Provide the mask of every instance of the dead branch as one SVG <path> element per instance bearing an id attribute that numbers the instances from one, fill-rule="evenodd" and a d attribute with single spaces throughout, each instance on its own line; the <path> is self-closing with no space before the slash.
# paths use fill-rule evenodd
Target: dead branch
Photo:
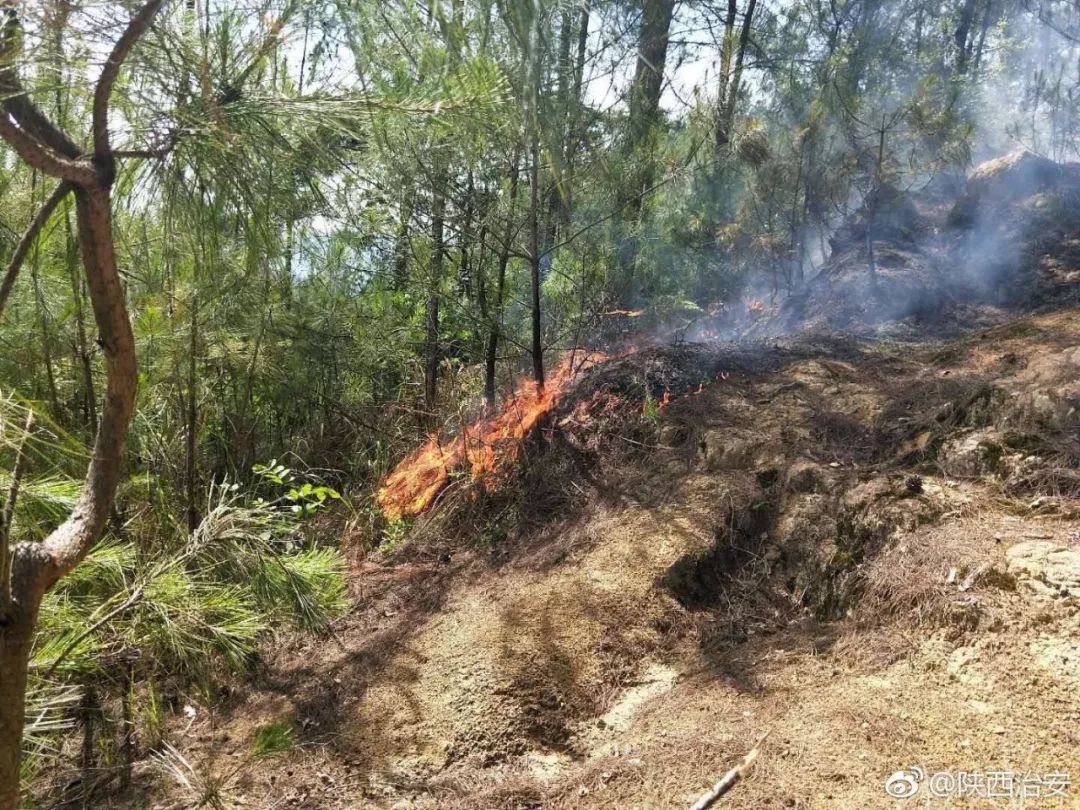
<path id="1" fill-rule="evenodd" d="M 41 676 L 42 680 L 48 680 L 64 660 L 87 638 L 94 634 L 100 628 L 132 607 L 141 600 L 144 592 L 142 586 L 137 586 L 126 600 L 107 613 L 67 644 Z"/>
<path id="2" fill-rule="evenodd" d="M 769 736 L 768 732 L 762 735 L 740 764 L 730 770 L 709 790 L 700 797 L 689 810 L 706 810 L 733 787 L 739 779 L 745 776 L 756 762 L 763 744 Z"/>
<path id="3" fill-rule="evenodd" d="M 23 263 L 41 230 L 47 222 L 58 205 L 71 192 L 72 186 L 68 181 L 62 180 L 43 204 L 23 235 L 8 265 L 3 280 L 0 284 L 0 315 L 1 315 L 13 288 Z"/>

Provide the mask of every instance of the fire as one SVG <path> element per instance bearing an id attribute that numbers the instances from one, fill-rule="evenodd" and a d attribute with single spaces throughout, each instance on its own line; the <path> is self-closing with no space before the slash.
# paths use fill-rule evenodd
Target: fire
<path id="1" fill-rule="evenodd" d="M 460 435 L 444 440 L 437 434 L 432 434 L 424 445 L 397 465 L 377 492 L 376 498 L 385 515 L 392 520 L 423 513 L 432 505 L 455 474 L 468 473 L 474 482 L 487 489 L 494 488 L 510 469 L 518 455 L 521 443 L 552 408 L 582 370 L 595 366 L 608 358 L 602 353 L 576 350 L 567 353 L 561 362 L 550 370 L 543 390 L 539 390 L 533 380 L 523 381 L 499 413 L 490 418 L 478 420 L 461 431 Z"/>
<path id="2" fill-rule="evenodd" d="M 603 316 L 608 317 L 615 317 L 620 316 L 630 318 L 637 318 L 646 314 L 646 310 L 642 309 L 637 310 L 615 309 L 603 313 Z"/>

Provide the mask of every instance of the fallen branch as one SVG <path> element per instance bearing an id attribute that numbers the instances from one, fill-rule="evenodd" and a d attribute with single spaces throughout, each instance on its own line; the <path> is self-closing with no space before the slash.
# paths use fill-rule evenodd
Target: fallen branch
<path id="1" fill-rule="evenodd" d="M 103 626 L 136 604 L 143 596 L 143 586 L 137 586 L 126 600 L 94 623 L 70 642 L 64 648 L 45 671 L 41 677 L 42 680 L 47 680 L 67 657 L 81 643 Z"/>
<path id="2" fill-rule="evenodd" d="M 733 787 L 739 779 L 746 775 L 758 758 L 761 747 L 769 736 L 766 732 L 757 742 L 745 757 L 740 764 L 730 770 L 709 790 L 700 797 L 689 810 L 706 810 Z"/>

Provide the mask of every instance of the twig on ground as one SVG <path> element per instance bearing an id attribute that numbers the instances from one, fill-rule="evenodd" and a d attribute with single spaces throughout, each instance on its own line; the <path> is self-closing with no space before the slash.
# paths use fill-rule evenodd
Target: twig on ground
<path id="1" fill-rule="evenodd" d="M 740 763 L 729 771 L 693 804 L 690 810 L 706 810 L 733 787 L 737 781 L 748 773 L 759 756 L 761 747 L 770 734 L 766 732 L 757 742 Z"/>

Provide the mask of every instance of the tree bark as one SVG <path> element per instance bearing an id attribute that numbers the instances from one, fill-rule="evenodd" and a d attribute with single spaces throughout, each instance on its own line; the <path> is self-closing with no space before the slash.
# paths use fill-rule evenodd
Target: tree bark
<path id="1" fill-rule="evenodd" d="M 442 279 L 445 248 L 445 236 L 444 236 L 446 200 L 443 188 L 434 188 L 431 230 L 432 240 L 432 251 L 429 263 L 428 294 L 425 317 L 424 376 L 424 398 L 426 410 L 433 414 L 437 405 L 438 374 L 440 362 L 439 328 L 440 310 L 440 290 Z M 444 182 L 441 174 L 436 185 Z"/>
<path id="2" fill-rule="evenodd" d="M 954 40 L 957 50 L 957 72 L 962 75 L 967 72 L 967 65 L 970 54 L 969 36 L 976 11 L 977 0 L 965 0 L 954 36 Z"/>
<path id="3" fill-rule="evenodd" d="M 19 778 L 24 720 L 24 704 L 28 664 L 33 641 L 33 634 L 36 621 L 36 605 L 33 611 L 14 614 L 7 617 L 5 625 L 0 625 L 0 807 L 4 810 L 16 810 L 19 804 L 20 792 Z"/>
<path id="4" fill-rule="evenodd" d="M 669 41 L 670 28 L 675 8 L 675 0 L 643 0 L 642 18 L 638 42 L 638 57 L 629 103 L 629 143 L 632 152 L 644 141 L 655 120 L 662 91 Z M 646 180 L 643 185 L 650 185 Z"/>
<path id="5" fill-rule="evenodd" d="M 498 348 L 501 331 L 501 322 L 505 291 L 506 277 L 514 235 L 514 218 L 519 186 L 519 155 L 515 152 L 510 172 L 510 210 L 507 217 L 506 231 L 500 250 L 498 260 L 495 299 L 493 310 L 490 314 L 489 331 L 485 354 L 485 400 L 488 407 L 493 409 L 496 399 L 496 373 Z"/>
<path id="6" fill-rule="evenodd" d="M 530 210 L 530 276 L 531 298 L 531 349 L 534 379 L 539 389 L 543 390 L 545 384 L 543 358 L 540 287 L 541 283 L 541 258 L 539 236 L 540 225 L 539 220 L 539 132 L 535 129 L 532 137 L 530 191 L 531 195 Z"/>
<path id="7" fill-rule="evenodd" d="M 728 0 L 727 12 L 725 20 L 724 36 L 721 48 L 721 59 L 716 117 L 715 148 L 718 153 L 726 146 L 729 140 L 730 133 L 725 121 L 727 107 L 728 89 L 731 77 L 731 71 L 735 46 L 735 26 L 737 14 L 737 0 Z"/>
<path id="8" fill-rule="evenodd" d="M 646 192 L 653 184 L 655 169 L 652 151 L 648 146 L 649 135 L 657 120 L 669 44 L 670 28 L 674 14 L 675 0 L 642 0 L 642 15 L 638 38 L 638 57 L 629 100 L 629 114 L 626 149 L 629 171 L 627 180 L 619 185 L 617 207 L 625 213 L 624 221 L 629 230 L 637 227 L 644 210 Z M 617 298 L 621 306 L 630 306 L 636 298 L 633 291 L 637 260 L 640 246 L 636 235 L 629 233 L 621 237 L 616 249 Z"/>
<path id="9" fill-rule="evenodd" d="M 200 522 L 199 512 L 197 504 L 197 466 L 196 461 L 197 439 L 197 371 L 199 302 L 197 288 L 192 293 L 190 321 L 187 390 L 187 402 L 185 448 L 186 517 L 188 534 L 194 534 Z"/>
<path id="10" fill-rule="evenodd" d="M 92 161 L 36 109 L 21 88 L 14 68 L 20 23 L 14 0 L 4 0 L 0 5 L 7 12 L 0 43 L 0 86 L 10 93 L 0 112 L 0 135 L 28 165 L 74 185 L 78 235 L 90 298 L 106 366 L 106 395 L 90 461 L 79 500 L 69 518 L 41 543 L 20 543 L 12 550 L 10 602 L 0 615 L 0 810 L 16 810 L 20 798 L 19 779 L 28 666 L 39 608 L 44 594 L 86 557 L 106 524 L 122 473 L 125 441 L 134 407 L 137 381 L 135 344 L 117 268 L 111 217 L 111 189 L 115 176 L 115 159 L 108 142 L 108 110 L 110 93 L 124 59 L 165 1 L 149 0 L 133 18 L 111 53 L 95 90 L 94 119 L 95 150 Z"/>
<path id="11" fill-rule="evenodd" d="M 738 98 L 741 88 L 741 83 L 745 54 L 748 46 L 757 0 L 749 0 L 745 13 L 731 76 L 726 84 L 724 104 L 717 132 L 717 144 L 718 148 L 725 146 L 730 142 Z"/>

